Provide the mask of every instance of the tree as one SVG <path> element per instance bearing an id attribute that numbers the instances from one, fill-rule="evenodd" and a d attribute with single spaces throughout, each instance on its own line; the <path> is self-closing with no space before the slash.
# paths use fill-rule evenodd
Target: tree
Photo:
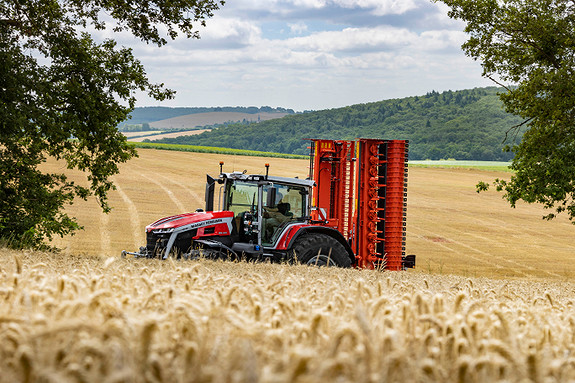
<path id="1" fill-rule="evenodd" d="M 469 33 L 469 38 L 462 47 L 466 54 L 481 62 L 483 75 L 498 83 L 509 84 L 500 96 L 506 110 L 521 117 L 523 122 L 509 129 L 508 134 L 511 138 L 523 129 L 525 130 L 522 140 L 518 143 L 514 141 L 506 148 L 516 153 L 511 165 L 515 172 L 509 181 L 496 179 L 494 184 L 514 208 L 519 199 L 529 203 L 541 203 L 545 208 L 555 210 L 543 218 L 551 219 L 558 213 L 566 211 L 573 222 L 575 215 L 575 0 L 440 0 L 451 8 L 448 16 L 466 22 L 465 32 Z M 488 184 L 480 181 L 478 191 L 487 189 Z"/>
<path id="2" fill-rule="evenodd" d="M 76 220 L 65 213 L 62 208 L 78 197 L 86 199 L 90 195 L 95 195 L 104 211 L 108 213 L 107 192 L 114 187 L 110 177 L 118 172 L 118 165 L 137 155 L 116 128 L 136 105 L 135 91 L 143 91 L 159 101 L 171 97 L 175 93 L 159 84 L 150 83 L 143 67 L 128 48 L 118 47 L 113 39 L 96 42 L 87 31 L 104 30 L 111 25 L 113 31 L 129 31 L 144 42 L 162 46 L 180 34 L 195 38 L 199 37 L 196 24 L 202 25 L 223 2 L 214 0 L 178 0 L 167 2 L 160 0 L 139 0 L 135 2 L 123 0 L 0 0 L 0 237 L 21 245 L 38 246 L 54 235 L 66 235 L 80 228 Z M 45 174 L 38 168 L 49 156 L 65 161 L 68 167 L 86 171 L 89 186 L 77 185 L 62 174 Z"/>

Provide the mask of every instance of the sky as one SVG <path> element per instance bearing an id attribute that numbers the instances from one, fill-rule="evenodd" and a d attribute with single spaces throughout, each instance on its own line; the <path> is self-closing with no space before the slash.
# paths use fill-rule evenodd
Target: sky
<path id="1" fill-rule="evenodd" d="M 161 83 L 177 92 L 175 100 L 161 102 L 139 95 L 137 106 L 265 106 L 291 108 L 296 111 L 328 109 L 389 99 L 423 95 L 431 91 L 457 90 L 494 85 L 491 81 L 482 77 L 480 64 L 462 53 L 461 45 L 466 39 L 464 24 L 447 17 L 448 7 L 428 0 L 229 0 L 207 22 L 207 27 L 199 27 L 201 40 L 179 38 L 160 48 L 126 37 L 119 43 L 133 48 L 135 54 L 143 63 L 152 82 Z"/>

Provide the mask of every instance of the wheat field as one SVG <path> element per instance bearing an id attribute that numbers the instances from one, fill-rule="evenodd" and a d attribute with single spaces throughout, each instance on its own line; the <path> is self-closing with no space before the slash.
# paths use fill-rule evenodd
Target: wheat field
<path id="1" fill-rule="evenodd" d="M 575 350 L 574 283 L 568 282 L 516 280 L 509 281 L 433 274 L 377 271 L 208 261 L 135 260 L 107 257 L 71 256 L 0 250 L 0 382 L 522 382 L 566 382 L 575 380 Z"/>
<path id="2" fill-rule="evenodd" d="M 511 210 L 496 192 L 475 194 L 474 183 L 510 174 L 460 169 L 410 168 L 407 252 L 417 254 L 417 269 L 395 272 L 234 262 L 120 259 L 119 250 L 136 248 L 144 242 L 143 226 L 159 217 L 202 207 L 205 172 L 216 174 L 223 158 L 226 171 L 246 169 L 257 174 L 268 161 L 273 175 L 304 176 L 307 171 L 307 161 L 141 150 L 139 158 L 123 166 L 122 173 L 114 178 L 119 188 L 109 196 L 115 209 L 109 216 L 100 213 L 94 200 L 75 204 L 69 209 L 87 229 L 75 236 L 54 242 L 63 249 L 59 254 L 0 249 L 0 382 L 530 382 L 575 382 L 575 285 L 571 280 L 575 267 L 571 234 L 574 228 L 565 218 L 550 222 L 540 220 L 542 209 L 523 205 Z M 63 165 L 51 162 L 46 168 L 57 171 Z"/>

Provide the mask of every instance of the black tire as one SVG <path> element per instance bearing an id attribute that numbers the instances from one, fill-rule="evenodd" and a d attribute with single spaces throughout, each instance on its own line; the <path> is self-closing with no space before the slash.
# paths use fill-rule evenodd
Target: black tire
<path id="1" fill-rule="evenodd" d="M 319 233 L 309 233 L 303 235 L 297 239 L 293 249 L 294 258 L 296 262 L 304 264 L 322 266 L 326 266 L 351 267 L 351 260 L 345 248 L 341 243 L 331 236 Z"/>

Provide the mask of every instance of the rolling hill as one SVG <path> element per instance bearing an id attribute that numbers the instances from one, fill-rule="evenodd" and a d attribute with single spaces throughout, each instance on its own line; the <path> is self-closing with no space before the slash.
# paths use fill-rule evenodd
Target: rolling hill
<path id="1" fill-rule="evenodd" d="M 504 151 L 506 132 L 521 121 L 519 117 L 506 113 L 497 95 L 503 88 L 489 87 L 439 93 L 434 91 L 424 95 L 350 106 L 341 108 L 289 115 L 275 120 L 222 126 L 199 135 L 160 140 L 165 143 L 214 146 L 296 154 L 308 154 L 306 138 L 351 139 L 359 137 L 410 140 L 410 159 L 445 159 L 507 161 L 513 157 L 512 153 Z"/>
<path id="2" fill-rule="evenodd" d="M 149 124 L 160 121 L 185 116 L 197 115 L 213 113 L 237 113 L 245 115 L 241 118 L 232 120 L 236 121 L 240 121 L 244 118 L 248 119 L 252 119 L 253 115 L 262 114 L 273 114 L 278 113 L 282 115 L 296 113 L 292 110 L 279 107 L 275 108 L 266 106 L 260 107 L 161 107 L 138 107 L 133 110 L 130 118 L 125 121 L 119 126 L 120 130 L 126 125 L 143 124 Z M 211 125 L 218 123 L 210 121 L 200 126 Z M 225 122 L 230 120 L 223 120 Z"/>
<path id="3" fill-rule="evenodd" d="M 190 129 L 201 127 L 217 125 L 229 123 L 246 122 L 254 122 L 265 121 L 283 117 L 289 114 L 284 112 L 267 112 L 255 113 L 233 112 L 206 112 L 202 113 L 189 114 L 152 122 L 149 123 L 150 127 L 156 130 Z"/>

